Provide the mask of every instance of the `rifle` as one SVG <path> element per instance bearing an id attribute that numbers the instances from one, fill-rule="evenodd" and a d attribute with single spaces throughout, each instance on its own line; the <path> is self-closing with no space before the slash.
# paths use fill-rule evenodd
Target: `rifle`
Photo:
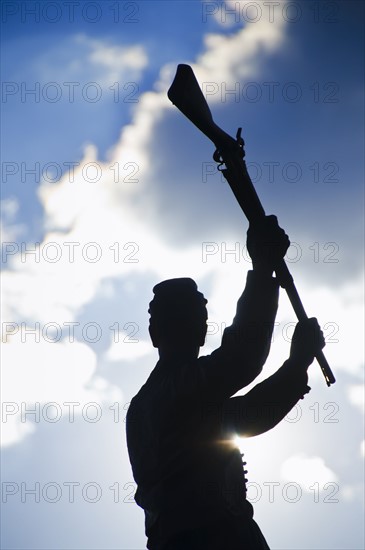
<path id="1" fill-rule="evenodd" d="M 212 159 L 219 163 L 218 168 L 223 174 L 234 194 L 238 203 L 251 224 L 257 224 L 265 216 L 265 212 L 248 173 L 245 161 L 244 142 L 241 136 L 241 128 L 239 128 L 235 140 L 215 124 L 211 112 L 190 65 L 179 64 L 174 80 L 167 94 L 172 103 L 200 130 L 213 142 L 216 148 Z M 275 272 L 281 287 L 285 289 L 299 322 L 308 318 L 294 283 L 293 278 L 289 271 L 284 259 L 275 268 Z M 316 356 L 328 387 L 335 382 L 335 378 L 322 351 L 320 351 Z"/>

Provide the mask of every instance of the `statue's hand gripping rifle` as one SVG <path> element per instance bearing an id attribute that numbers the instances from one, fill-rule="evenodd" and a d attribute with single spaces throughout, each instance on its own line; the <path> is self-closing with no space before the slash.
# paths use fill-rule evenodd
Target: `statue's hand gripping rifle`
<path id="1" fill-rule="evenodd" d="M 210 110 L 192 70 L 189 65 L 178 65 L 176 76 L 168 92 L 168 97 L 177 108 L 215 144 L 216 150 L 213 157 L 215 161 L 220 163 L 218 168 L 222 171 L 232 190 L 239 204 L 250 223 L 257 224 L 266 215 L 249 175 L 244 160 L 243 140 L 241 136 L 241 128 L 238 129 L 236 139 L 234 139 L 217 126 L 214 122 Z M 298 319 L 300 321 L 308 318 L 297 291 L 292 277 L 284 260 L 275 266 L 275 272 L 280 284 L 286 291 Z M 322 351 L 315 356 L 321 368 L 328 387 L 335 382 L 335 378 Z"/>

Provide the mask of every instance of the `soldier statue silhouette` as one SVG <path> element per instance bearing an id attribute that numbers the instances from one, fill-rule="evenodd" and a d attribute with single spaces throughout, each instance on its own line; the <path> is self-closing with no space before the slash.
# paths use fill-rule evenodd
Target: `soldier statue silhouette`
<path id="1" fill-rule="evenodd" d="M 225 329 L 220 347 L 210 355 L 199 357 L 199 349 L 204 343 L 207 327 L 206 300 L 192 279 L 184 278 L 163 281 L 154 287 L 154 297 L 150 304 L 150 336 L 159 353 L 159 361 L 146 382 L 131 402 L 127 416 L 127 443 L 134 477 L 138 486 L 135 497 L 137 504 L 144 509 L 147 547 L 152 550 L 268 550 L 268 545 L 253 517 L 253 508 L 246 498 L 245 472 L 240 451 L 233 443 L 233 436 L 253 436 L 268 431 L 281 421 L 298 401 L 309 392 L 307 370 L 316 355 L 325 346 L 323 335 L 315 317 L 299 322 L 294 330 L 289 357 L 275 373 L 243 396 L 231 397 L 237 392 L 252 382 L 260 373 L 268 355 L 278 303 L 279 285 L 273 274 L 275 265 L 283 258 L 290 244 L 288 237 L 278 224 L 275 216 L 266 216 L 257 227 L 250 226 L 247 235 L 247 247 L 252 260 L 252 270 L 248 272 L 245 289 L 238 301 L 236 314 L 231 326 Z"/>

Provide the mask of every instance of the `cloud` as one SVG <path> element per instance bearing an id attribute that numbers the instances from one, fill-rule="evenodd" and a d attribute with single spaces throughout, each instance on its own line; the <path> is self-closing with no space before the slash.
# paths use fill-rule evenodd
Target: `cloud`
<path id="1" fill-rule="evenodd" d="M 20 409 L 18 403 L 14 402 L 5 402 L 4 400 L 2 407 L 2 420 L 0 428 L 1 434 L 1 447 L 8 447 L 21 442 L 28 436 L 35 432 L 35 425 L 31 422 L 26 422 L 22 423 L 20 415 L 18 412 Z"/>
<path id="2" fill-rule="evenodd" d="M 324 460 L 322 457 L 314 456 L 310 457 L 303 454 L 296 454 L 286 460 L 281 467 L 281 475 L 284 480 L 289 481 L 294 481 L 300 484 L 305 491 L 309 492 L 311 491 L 310 487 L 315 483 L 319 483 L 319 490 L 323 490 L 326 483 L 334 482 L 338 481 L 337 475 L 326 465 Z"/>
<path id="3" fill-rule="evenodd" d="M 11 242 L 15 241 L 21 234 L 25 232 L 25 225 L 16 223 L 16 217 L 18 213 L 19 209 L 19 204 L 18 200 L 14 197 L 10 197 L 1 200 L 0 203 L 1 218 L 0 223 L 1 239 L 2 243 Z"/>
<path id="4" fill-rule="evenodd" d="M 256 77 L 259 73 L 263 62 L 267 60 L 267 56 L 282 47 L 285 41 L 285 29 L 286 25 L 284 17 L 276 17 L 272 21 L 268 10 L 264 10 L 256 22 L 245 24 L 245 18 L 242 18 L 242 13 L 251 2 L 227 2 L 238 14 L 239 28 L 229 35 L 223 35 L 219 33 L 209 33 L 204 36 L 204 50 L 197 58 L 196 62 L 187 62 L 191 65 L 198 80 L 201 84 L 204 92 L 207 83 L 216 83 L 218 87 L 210 89 L 209 98 L 210 103 L 221 101 L 221 96 L 218 92 L 223 83 L 227 85 L 227 88 L 231 88 L 230 84 L 234 84 L 245 79 Z M 169 63 L 161 71 L 161 79 L 156 85 L 159 90 L 166 91 L 171 83 L 177 65 Z M 222 21 L 221 15 L 225 11 L 223 6 L 214 15 L 216 19 Z"/>
<path id="5" fill-rule="evenodd" d="M 74 39 L 76 44 L 83 46 L 87 52 L 87 62 L 90 63 L 92 71 L 102 71 L 104 74 L 103 79 L 105 84 L 119 82 L 125 82 L 128 80 L 140 80 L 143 70 L 148 64 L 148 59 L 147 52 L 141 44 L 122 46 L 111 44 L 103 40 L 91 38 L 84 34 L 79 34 Z"/>
<path id="6" fill-rule="evenodd" d="M 110 86 L 117 83 L 123 85 L 130 82 L 139 82 L 144 70 L 148 64 L 148 55 L 146 49 L 140 43 L 122 45 L 114 43 L 110 40 L 91 37 L 83 32 L 75 35 L 68 36 L 55 48 L 51 48 L 41 55 L 32 70 L 45 82 L 73 82 L 84 83 L 95 82 L 102 87 Z"/>
<path id="7" fill-rule="evenodd" d="M 354 384 L 347 387 L 347 393 L 349 400 L 351 404 L 358 408 L 362 414 L 364 414 L 365 408 L 365 401 L 364 388 L 363 384 Z"/>
<path id="8" fill-rule="evenodd" d="M 341 498 L 348 502 L 352 502 L 356 500 L 363 501 L 363 485 L 364 484 L 360 483 L 359 484 L 345 485 L 341 487 Z"/>
<path id="9" fill-rule="evenodd" d="M 89 415 L 97 413 L 103 404 L 122 400 L 122 391 L 102 377 L 96 375 L 97 357 L 91 347 L 82 342 L 65 340 L 58 342 L 45 341 L 40 331 L 26 334 L 24 330 L 7 339 L 7 343 L 2 345 L 2 430 L 1 445 L 6 446 L 20 442 L 28 435 L 34 432 L 38 422 L 59 420 L 64 416 L 69 418 L 71 414 L 79 415 L 83 413 L 86 404 L 96 403 Z M 25 412 L 34 410 L 35 414 Z M 52 340 L 50 333 L 48 339 Z M 35 327 L 24 327 L 30 329 Z"/>
<path id="10" fill-rule="evenodd" d="M 195 67 L 198 77 L 202 82 L 207 81 L 229 82 L 233 79 L 242 80 L 248 77 L 254 77 L 258 74 L 262 61 L 266 58 L 267 54 L 276 51 L 283 43 L 285 22 L 280 17 L 275 24 L 270 22 L 267 18 L 262 18 L 256 23 L 246 26 L 238 32 L 228 36 L 223 36 L 219 34 L 208 34 L 205 38 L 206 51 L 198 59 Z"/>
<path id="11" fill-rule="evenodd" d="M 111 361 L 134 361 L 152 353 L 152 348 L 151 343 L 148 341 L 139 340 L 133 336 L 130 332 L 120 331 L 116 334 L 114 334 L 109 348 L 106 353 L 106 358 Z M 134 345 L 138 343 L 138 346 Z"/>

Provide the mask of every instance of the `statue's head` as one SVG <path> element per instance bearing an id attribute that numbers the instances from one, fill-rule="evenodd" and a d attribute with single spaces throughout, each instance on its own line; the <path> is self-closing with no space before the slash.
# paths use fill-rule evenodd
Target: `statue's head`
<path id="1" fill-rule="evenodd" d="M 198 350 L 204 343 L 207 330 L 207 311 L 206 306 L 207 302 L 202 293 L 198 291 L 196 283 L 191 278 L 177 278 L 164 281 L 153 287 L 154 297 L 149 305 L 150 321 L 149 330 L 153 345 L 161 350 L 172 349 L 176 348 L 176 351 L 195 348 Z"/>

